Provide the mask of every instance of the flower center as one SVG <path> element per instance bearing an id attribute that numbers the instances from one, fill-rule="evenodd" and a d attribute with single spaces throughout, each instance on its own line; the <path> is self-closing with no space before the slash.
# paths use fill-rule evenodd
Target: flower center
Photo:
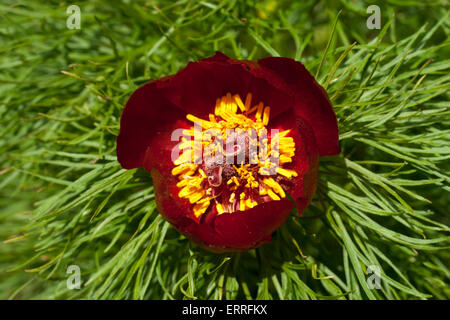
<path id="1" fill-rule="evenodd" d="M 286 197 L 285 191 L 292 183 L 291 178 L 298 176 L 294 170 L 283 168 L 284 164 L 292 162 L 292 158 L 295 154 L 295 143 L 292 137 L 289 137 L 290 129 L 281 131 L 272 129 L 269 133 L 266 127 L 269 125 L 270 107 L 261 103 L 251 106 L 252 94 L 247 94 L 244 104 L 239 95 L 227 95 L 217 99 L 214 114 L 209 114 L 209 120 L 204 120 L 189 114 L 185 117 L 195 124 L 190 129 L 184 130 L 181 142 L 177 145 L 179 156 L 174 162 L 173 175 L 178 177 L 179 197 L 188 199 L 192 205 L 195 216 L 199 217 L 211 206 L 216 209 L 218 214 L 229 212 L 244 211 L 264 202 L 279 200 Z"/>

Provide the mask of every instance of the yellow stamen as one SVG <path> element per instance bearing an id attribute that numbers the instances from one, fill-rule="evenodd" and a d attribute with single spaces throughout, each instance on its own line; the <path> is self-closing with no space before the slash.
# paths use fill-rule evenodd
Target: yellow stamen
<path id="1" fill-rule="evenodd" d="M 172 169 L 172 175 L 179 175 L 186 172 L 191 170 L 195 170 L 197 167 L 197 165 L 195 164 L 181 164 L 176 167 Z"/>
<path id="2" fill-rule="evenodd" d="M 180 150 L 184 150 L 185 149 L 194 147 L 194 143 L 191 141 L 188 140 L 184 141 L 178 145 L 178 147 Z"/>
<path id="3" fill-rule="evenodd" d="M 189 113 L 186 118 L 194 124 L 190 129 L 183 130 L 183 137 L 177 147 L 182 152 L 174 162 L 175 166 L 172 170 L 172 175 L 179 177 L 176 187 L 180 188 L 178 196 L 189 200 L 193 205 L 193 211 L 196 217 L 199 217 L 207 211 L 213 198 L 218 214 L 229 212 L 236 210 L 244 211 L 257 206 L 260 202 L 252 199 L 255 193 L 264 196 L 268 195 L 274 201 L 285 198 L 286 194 L 282 187 L 274 178 L 279 175 L 289 178 L 295 177 L 298 175 L 294 170 L 283 168 L 282 164 L 292 162 L 295 155 L 295 142 L 293 138 L 289 137 L 290 129 L 279 132 L 273 136 L 269 143 L 267 136 L 267 127 L 270 121 L 270 106 L 264 106 L 263 101 L 252 107 L 252 93 L 247 93 L 244 103 L 238 94 L 229 93 L 216 100 L 214 113 L 209 114 L 205 121 Z M 235 165 L 236 174 L 223 182 L 228 192 L 223 193 L 210 183 L 204 169 L 196 162 L 202 155 L 215 156 L 221 156 L 226 153 L 218 142 L 226 141 L 228 129 L 232 129 L 238 134 L 248 134 L 250 146 L 258 150 L 257 152 L 249 151 L 250 163 L 241 163 Z M 200 129 L 195 124 L 202 124 Z M 238 206 L 236 207 L 236 198 L 238 198 Z"/>
<path id="4" fill-rule="evenodd" d="M 279 160 L 281 164 L 286 163 L 292 162 L 292 158 L 288 156 L 284 155 L 280 155 Z"/>
<path id="5" fill-rule="evenodd" d="M 269 189 L 267 192 L 268 192 L 269 197 L 273 200 L 280 200 L 280 199 L 273 191 Z"/>
<path id="6" fill-rule="evenodd" d="M 241 112 L 245 112 L 246 109 L 245 106 L 242 101 L 239 95 L 235 94 L 237 95 L 234 95 L 233 97 L 236 102 L 238 106 L 241 111 Z"/>
<path id="7" fill-rule="evenodd" d="M 193 212 L 194 210 L 194 214 L 197 218 L 205 212 L 208 207 L 209 207 L 210 203 L 209 198 L 208 200 L 201 202 L 200 202 L 195 205 L 194 204 Z"/>
<path id="8" fill-rule="evenodd" d="M 289 130 L 285 130 L 279 133 L 279 137 L 281 138 L 284 137 L 290 133 L 291 129 L 287 129 Z"/>
<path id="9" fill-rule="evenodd" d="M 270 107 L 266 107 L 264 110 L 263 119 L 263 125 L 266 126 L 268 124 L 269 120 L 270 111 Z"/>
<path id="10" fill-rule="evenodd" d="M 278 173 L 288 178 L 295 177 L 297 177 L 298 174 L 293 170 L 285 169 L 279 167 L 276 169 L 277 173 Z"/>
<path id="11" fill-rule="evenodd" d="M 196 187 L 191 186 L 187 185 L 180 190 L 179 194 L 178 194 L 180 198 L 187 198 L 194 194 L 198 191 L 198 188 Z"/>
<path id="12" fill-rule="evenodd" d="M 252 98 L 252 94 L 250 93 L 248 93 L 246 97 L 245 106 L 245 110 L 249 110 L 250 108 Z"/>
<path id="13" fill-rule="evenodd" d="M 258 120 L 256 121 L 261 121 L 261 114 L 262 116 L 264 106 L 262 102 L 261 101 L 257 107 L 257 111 L 255 117 Z"/>
<path id="14" fill-rule="evenodd" d="M 225 211 L 223 207 L 220 203 L 216 203 L 216 208 L 219 215 L 224 213 Z"/>
<path id="15" fill-rule="evenodd" d="M 245 211 L 246 207 L 245 204 L 245 200 L 240 200 L 239 206 L 239 210 L 241 211 Z"/>
<path id="16" fill-rule="evenodd" d="M 203 191 L 199 192 L 196 192 L 188 198 L 191 204 L 198 202 L 205 194 L 205 192 Z"/>
<path id="17" fill-rule="evenodd" d="M 265 184 L 269 186 L 270 187 L 283 198 L 286 196 L 284 191 L 282 187 L 272 178 L 267 178 L 263 180 Z"/>
<path id="18" fill-rule="evenodd" d="M 188 182 L 188 180 L 182 180 L 180 181 L 175 185 L 180 188 L 186 186 Z"/>
<path id="19" fill-rule="evenodd" d="M 251 208 L 252 208 L 257 205 L 257 202 L 249 198 L 249 200 L 248 198 L 245 202 L 246 207 Z"/>

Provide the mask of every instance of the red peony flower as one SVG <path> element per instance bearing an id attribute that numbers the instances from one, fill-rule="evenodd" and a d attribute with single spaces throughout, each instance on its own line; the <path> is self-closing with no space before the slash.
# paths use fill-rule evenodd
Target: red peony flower
<path id="1" fill-rule="evenodd" d="M 326 93 L 301 63 L 288 58 L 268 57 L 257 62 L 233 60 L 218 51 L 214 56 L 191 63 L 175 75 L 152 81 L 142 86 L 131 95 L 123 111 L 117 145 L 118 160 L 124 168 L 130 169 L 143 166 L 152 176 L 157 206 L 160 213 L 181 233 L 207 250 L 218 252 L 247 250 L 271 241 L 271 234 L 285 222 L 294 207 L 287 194 L 294 198 L 299 214 L 308 206 L 316 189 L 319 156 L 339 154 L 337 120 Z"/>

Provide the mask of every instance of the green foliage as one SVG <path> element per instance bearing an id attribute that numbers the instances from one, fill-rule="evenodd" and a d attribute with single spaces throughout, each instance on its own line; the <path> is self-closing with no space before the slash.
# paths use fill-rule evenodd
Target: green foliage
<path id="1" fill-rule="evenodd" d="M 79 1 L 82 17 L 80 30 L 66 29 L 66 5 L 58 2 L 5 0 L 0 5 L 0 210 L 0 293 L 0 298 L 81 299 L 418 299 L 449 299 L 449 196 L 450 120 L 448 106 L 449 78 L 449 14 L 440 1 L 386 1 L 381 4 L 383 30 L 367 30 L 365 23 L 368 16 L 363 1 L 191 1 Z M 313 202 L 299 219 L 294 216 L 276 232 L 272 243 L 245 253 L 216 255 L 203 251 L 180 235 L 156 213 L 151 177 L 143 169 L 124 171 L 116 161 L 115 143 L 124 102 L 137 87 L 149 80 L 175 73 L 189 61 L 214 54 L 217 49 L 235 58 L 254 59 L 269 55 L 287 56 L 302 61 L 327 90 L 339 119 L 341 155 L 321 160 L 319 187 Z M 68 265 L 80 265 L 83 284 L 81 290 L 68 290 L 66 285 Z M 374 265 L 381 269 L 381 290 L 370 290 L 367 285 L 368 267 Z"/>

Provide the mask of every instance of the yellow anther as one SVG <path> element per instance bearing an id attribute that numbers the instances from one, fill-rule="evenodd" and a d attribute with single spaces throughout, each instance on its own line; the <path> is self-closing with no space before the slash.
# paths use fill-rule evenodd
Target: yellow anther
<path id="1" fill-rule="evenodd" d="M 273 200 L 280 200 L 280 196 L 279 198 L 271 189 L 268 189 L 267 194 L 268 192 L 269 197 Z"/>
<path id="2" fill-rule="evenodd" d="M 229 106 L 230 105 L 232 100 L 231 98 L 231 94 L 232 93 L 228 92 L 225 97 L 226 98 L 226 102 Z"/>
<path id="3" fill-rule="evenodd" d="M 187 150 L 183 152 L 178 159 L 174 161 L 174 164 L 178 166 L 179 165 L 187 163 L 191 163 L 194 162 L 193 159 L 193 152 L 190 151 L 192 150 Z"/>
<path id="4" fill-rule="evenodd" d="M 195 192 L 195 193 L 190 196 L 189 195 L 189 200 L 191 204 L 195 203 L 201 199 L 202 199 L 202 198 L 205 194 L 203 190 L 201 191 Z"/>
<path id="5" fill-rule="evenodd" d="M 285 150 L 287 150 L 295 147 L 295 143 L 293 142 L 280 142 L 280 149 Z"/>
<path id="6" fill-rule="evenodd" d="M 216 124 L 217 123 L 214 115 L 213 114 L 209 114 L 209 119 L 212 124 Z"/>
<path id="7" fill-rule="evenodd" d="M 193 114 L 189 114 L 185 117 L 189 120 L 199 125 L 203 128 L 208 129 L 213 127 L 212 123 L 208 121 L 204 120 L 192 115 Z"/>
<path id="8" fill-rule="evenodd" d="M 188 180 L 182 180 L 180 181 L 175 185 L 180 188 L 186 186 L 188 184 Z"/>
<path id="9" fill-rule="evenodd" d="M 292 158 L 288 156 L 284 155 L 280 155 L 279 160 L 281 164 L 286 163 L 292 162 Z"/>
<path id="10" fill-rule="evenodd" d="M 235 116 L 237 111 L 238 106 L 237 105 L 234 101 L 231 101 L 230 105 L 231 107 L 232 115 Z"/>
<path id="11" fill-rule="evenodd" d="M 269 186 L 270 187 L 283 198 L 286 196 L 284 191 L 282 187 L 272 178 L 267 178 L 263 180 L 265 184 Z"/>
<path id="12" fill-rule="evenodd" d="M 267 195 L 267 189 L 265 188 L 260 185 L 259 194 L 262 195 Z"/>
<path id="13" fill-rule="evenodd" d="M 216 203 L 216 208 L 219 215 L 224 213 L 225 211 L 223 207 L 220 203 Z"/>
<path id="14" fill-rule="evenodd" d="M 246 207 L 245 206 L 245 200 L 243 199 L 241 199 L 239 205 L 239 210 L 241 211 L 245 211 Z"/>
<path id="15" fill-rule="evenodd" d="M 221 116 L 223 115 L 223 114 L 226 110 L 226 97 L 224 97 L 226 96 L 222 97 L 219 105 L 219 114 L 217 115 Z"/>
<path id="16" fill-rule="evenodd" d="M 251 208 L 253 208 L 255 206 L 256 202 L 249 198 L 249 200 L 248 198 L 245 202 L 246 207 Z"/>
<path id="17" fill-rule="evenodd" d="M 261 121 L 261 117 L 263 113 L 264 104 L 261 101 L 257 107 L 257 109 L 255 117 L 257 121 Z"/>
<path id="18" fill-rule="evenodd" d="M 269 121 L 270 111 L 270 107 L 266 107 L 264 110 L 263 117 L 263 125 L 265 126 L 267 125 Z"/>
<path id="19" fill-rule="evenodd" d="M 181 164 L 176 167 L 172 169 L 172 175 L 178 175 L 182 173 L 184 173 L 191 170 L 195 170 L 197 167 L 197 165 L 195 164 Z"/>
<path id="20" fill-rule="evenodd" d="M 179 197 L 182 198 L 188 197 L 197 190 L 195 189 L 197 188 L 193 188 L 189 186 L 186 186 L 182 188 L 178 194 Z"/>
<path id="21" fill-rule="evenodd" d="M 249 110 L 250 108 L 252 98 L 252 94 L 250 93 L 248 93 L 246 97 L 245 104 L 245 110 Z"/>
<path id="22" fill-rule="evenodd" d="M 184 129 L 182 132 L 183 135 L 190 136 L 194 136 L 194 128 L 190 128 L 192 129 Z"/>
<path id="23" fill-rule="evenodd" d="M 210 201 L 209 199 L 205 199 L 205 201 L 198 202 L 195 206 L 194 204 L 193 212 L 194 210 L 194 215 L 198 218 L 200 215 L 204 213 L 209 206 L 210 205 Z"/>
<path id="24" fill-rule="evenodd" d="M 217 98 L 219 99 L 216 99 L 215 112 L 214 111 L 215 115 L 219 116 L 220 114 L 220 108 L 221 98 Z"/>
<path id="25" fill-rule="evenodd" d="M 187 140 L 182 142 L 178 145 L 178 147 L 181 151 L 182 150 L 189 148 L 192 148 L 194 145 L 195 144 L 191 141 Z"/>
<path id="26" fill-rule="evenodd" d="M 285 130 L 281 132 L 278 134 L 280 138 L 284 137 L 290 133 L 291 129 L 287 129 L 289 130 Z"/>
<path id="27" fill-rule="evenodd" d="M 293 170 L 288 169 L 284 169 L 279 167 L 276 170 L 276 172 L 288 178 L 292 177 L 297 177 L 298 174 Z"/>
<path id="28" fill-rule="evenodd" d="M 234 100 L 236 101 L 237 105 L 241 111 L 241 112 L 245 112 L 245 106 L 242 101 L 239 95 L 237 94 L 233 96 Z"/>
<path id="29" fill-rule="evenodd" d="M 291 137 L 280 137 L 279 139 L 280 143 L 293 143 L 294 141 L 295 140 Z"/>
<path id="30" fill-rule="evenodd" d="M 193 187 L 198 187 L 196 188 L 201 189 L 201 185 L 202 181 L 207 177 L 197 176 L 189 180 L 188 181 L 187 185 Z"/>

